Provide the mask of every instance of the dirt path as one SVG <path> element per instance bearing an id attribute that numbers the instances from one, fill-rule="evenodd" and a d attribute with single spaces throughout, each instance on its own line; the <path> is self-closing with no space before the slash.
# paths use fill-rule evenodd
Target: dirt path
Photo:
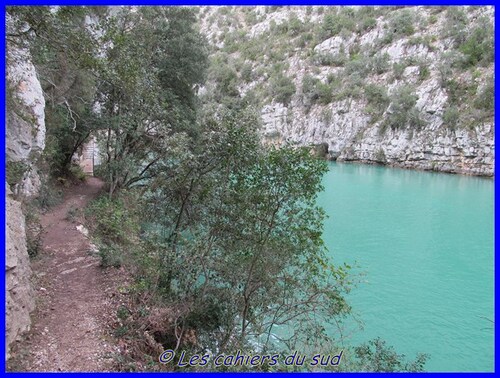
<path id="1" fill-rule="evenodd" d="M 66 193 L 63 203 L 42 216 L 41 222 L 44 230 L 41 255 L 33 262 L 32 267 L 34 273 L 37 297 L 37 308 L 32 318 L 32 329 L 14 356 L 15 370 L 34 371 L 112 371 L 112 357 L 118 350 L 107 326 L 116 311 L 114 304 L 120 272 L 113 269 L 104 270 L 99 267 L 99 258 L 92 251 L 89 240 L 77 227 L 82 225 L 70 217 L 77 208 L 81 212 L 87 203 L 99 193 L 103 182 L 91 176 L 86 183 L 70 188 Z"/>

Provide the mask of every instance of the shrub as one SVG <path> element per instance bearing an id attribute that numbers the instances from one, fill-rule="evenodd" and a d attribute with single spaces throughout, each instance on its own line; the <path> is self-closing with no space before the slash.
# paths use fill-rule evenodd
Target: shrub
<path id="1" fill-rule="evenodd" d="M 304 31 L 304 25 L 295 15 L 291 15 L 288 21 L 288 35 L 292 37 L 298 36 L 300 34 Z"/>
<path id="2" fill-rule="evenodd" d="M 315 78 L 308 74 L 307 74 L 303 76 L 302 85 L 302 92 L 305 99 L 306 100 L 313 102 L 317 99 L 318 95 L 316 91 L 316 83 L 320 80 L 316 78 Z"/>
<path id="3" fill-rule="evenodd" d="M 422 81 L 423 81 L 429 78 L 430 74 L 430 71 L 428 65 L 424 63 L 421 63 L 419 66 L 419 80 Z"/>
<path id="4" fill-rule="evenodd" d="M 377 24 L 377 20 L 373 17 L 369 17 L 362 19 L 358 24 L 358 31 L 364 33 L 365 33 L 375 28 Z"/>
<path id="5" fill-rule="evenodd" d="M 325 105 L 331 103 L 333 98 L 332 88 L 327 84 L 323 83 L 320 81 L 318 81 L 317 84 L 318 102 Z"/>
<path id="6" fill-rule="evenodd" d="M 347 77 L 342 88 L 342 91 L 338 92 L 335 96 L 335 100 L 339 101 L 348 98 L 359 98 L 362 96 L 364 88 L 364 81 L 361 75 L 354 73 Z"/>
<path id="7" fill-rule="evenodd" d="M 411 35 L 415 32 L 414 28 L 415 20 L 415 14 L 413 10 L 407 9 L 403 9 L 395 12 L 394 13 L 389 21 L 389 28 L 392 33 L 397 36 L 407 36 Z"/>
<path id="8" fill-rule="evenodd" d="M 246 63 L 242 65 L 241 72 L 240 72 L 242 80 L 247 83 L 252 81 L 253 77 L 253 71 L 252 66 L 250 63 Z"/>
<path id="9" fill-rule="evenodd" d="M 302 48 L 307 47 L 310 42 L 314 40 L 314 37 L 312 33 L 310 32 L 306 32 L 301 34 L 297 40 L 297 47 Z"/>
<path id="10" fill-rule="evenodd" d="M 354 55 L 349 62 L 345 65 L 345 71 L 348 76 L 354 73 L 364 76 L 368 75 L 371 71 L 371 64 L 370 59 L 364 56 L 360 55 Z"/>
<path id="11" fill-rule="evenodd" d="M 111 199 L 107 196 L 101 196 L 91 202 L 85 211 L 85 215 L 88 221 L 89 227 L 96 231 L 97 236 L 104 240 L 119 243 L 126 243 L 130 241 L 130 236 L 135 234 L 138 228 L 134 215 L 125 204 L 124 200 L 120 198 L 115 198 Z"/>
<path id="12" fill-rule="evenodd" d="M 453 105 L 447 107 L 444 112 L 443 115 L 443 120 L 444 126 L 451 129 L 455 129 L 457 127 L 460 115 L 459 116 L 459 111 L 457 107 Z"/>
<path id="13" fill-rule="evenodd" d="M 414 128 L 420 128 L 424 126 L 424 121 L 421 119 L 419 110 L 415 107 L 418 97 L 415 93 L 415 89 L 409 86 L 400 86 L 391 96 L 391 102 L 389 114 L 384 123 L 383 129 L 389 127 L 393 129 L 403 128 L 408 126 Z"/>
<path id="14" fill-rule="evenodd" d="M 105 268 L 108 267 L 112 267 L 119 268 L 123 263 L 123 252 L 122 247 L 113 243 L 103 243 L 99 245 L 99 250 L 98 254 L 101 259 L 100 265 Z"/>
<path id="15" fill-rule="evenodd" d="M 466 68 L 478 65 L 485 66 L 493 62 L 494 55 L 493 34 L 493 28 L 490 21 L 487 19 L 483 18 L 480 26 L 473 29 L 467 38 L 459 47 L 459 51 L 465 55 L 465 58 L 462 62 L 462 68 Z"/>
<path id="16" fill-rule="evenodd" d="M 379 148 L 375 154 L 375 160 L 380 163 L 386 163 L 386 156 L 384 150 L 381 148 Z"/>
<path id="17" fill-rule="evenodd" d="M 402 78 L 404 71 L 407 66 L 405 62 L 400 62 L 398 63 L 394 63 L 393 66 L 392 70 L 393 76 L 395 79 L 399 80 Z"/>
<path id="18" fill-rule="evenodd" d="M 247 8 L 249 11 L 245 13 L 245 22 L 249 25 L 254 25 L 256 22 L 257 24 L 257 16 L 256 12 L 252 9 L 251 8 Z"/>
<path id="19" fill-rule="evenodd" d="M 459 66 L 464 59 L 462 54 L 456 51 L 452 51 L 446 53 L 442 55 L 440 64 L 437 66 L 440 77 L 440 82 L 442 87 L 445 88 L 447 87 L 449 81 L 452 80 L 453 74 L 453 69 Z"/>
<path id="20" fill-rule="evenodd" d="M 354 14 L 354 10 L 349 7 L 343 7 L 336 14 L 332 13 L 328 13 L 323 17 L 323 21 L 321 25 L 320 34 L 320 39 L 324 40 L 339 34 L 343 30 L 347 31 L 352 32 L 356 30 L 356 24 Z"/>
<path id="21" fill-rule="evenodd" d="M 80 181 L 85 181 L 87 177 L 82 168 L 78 165 L 73 164 L 69 169 L 69 172 L 73 179 Z"/>
<path id="22" fill-rule="evenodd" d="M 365 94 L 368 104 L 372 106 L 376 109 L 383 112 L 387 107 L 389 105 L 390 101 L 387 91 L 383 86 L 379 86 L 375 84 L 368 84 L 365 88 Z"/>
<path id="23" fill-rule="evenodd" d="M 467 21 L 467 17 L 463 7 L 451 6 L 452 7 L 447 7 L 445 17 L 446 20 L 443 26 L 441 33 L 444 38 L 452 38 L 454 42 L 454 46 L 457 47 L 465 41 Z"/>
<path id="24" fill-rule="evenodd" d="M 487 84 L 483 87 L 478 95 L 474 101 L 474 107 L 478 109 L 489 111 L 494 111 L 494 87 L 493 78 L 489 78 Z"/>
<path id="25" fill-rule="evenodd" d="M 18 161 L 19 162 L 8 161 L 6 164 L 6 180 L 9 185 L 13 186 L 21 182 L 25 173 L 28 171 L 29 167 L 26 163 Z"/>
<path id="26" fill-rule="evenodd" d="M 332 54 L 325 52 L 319 52 L 321 53 L 316 53 L 313 58 L 313 62 L 318 65 L 327 66 L 342 66 L 346 63 L 347 59 L 347 57 L 344 52 L 343 54 L 342 52 L 338 54 Z"/>
<path id="27" fill-rule="evenodd" d="M 286 105 L 290 102 L 292 97 L 295 93 L 296 89 L 295 85 L 291 79 L 281 74 L 278 75 L 271 78 L 270 87 L 270 94 L 273 99 L 278 102 Z"/>
<path id="28" fill-rule="evenodd" d="M 382 55 L 380 54 L 375 55 L 372 59 L 370 63 L 370 69 L 374 71 L 377 74 L 382 74 L 388 71 L 389 67 L 389 55 L 386 53 Z"/>
<path id="29" fill-rule="evenodd" d="M 393 347 L 387 346 L 385 341 L 378 338 L 354 348 L 355 356 L 359 365 L 357 371 L 374 372 L 420 372 L 424 371 L 424 366 L 429 356 L 425 354 L 418 354 L 414 361 L 407 361 L 404 355 L 397 354 Z"/>
<path id="30" fill-rule="evenodd" d="M 460 81 L 453 79 L 448 79 L 445 84 L 445 88 L 448 94 L 450 104 L 455 104 L 459 105 L 463 103 L 463 102 L 467 102 L 476 95 L 477 84 L 473 83 L 468 83 L 464 81 Z"/>
<path id="31" fill-rule="evenodd" d="M 23 213 L 25 214 L 26 228 L 26 239 L 27 251 L 30 258 L 36 257 L 40 251 L 42 246 L 42 233 L 43 229 L 40 222 L 40 217 L 39 210 L 35 203 L 23 202 Z"/>
<path id="32" fill-rule="evenodd" d="M 324 83 L 320 80 L 309 75 L 305 75 L 303 79 L 302 86 L 302 90 L 304 97 L 306 105 L 312 105 L 315 103 L 328 104 L 333 101 L 333 89 L 339 82 L 332 77 L 331 79 L 335 81 L 328 83 Z"/>
<path id="33" fill-rule="evenodd" d="M 53 181 L 42 177 L 41 185 L 38 197 L 34 200 L 34 204 L 39 207 L 42 211 L 46 211 L 51 208 L 57 205 L 62 201 L 63 197 L 63 192 L 60 186 L 56 185 Z"/>

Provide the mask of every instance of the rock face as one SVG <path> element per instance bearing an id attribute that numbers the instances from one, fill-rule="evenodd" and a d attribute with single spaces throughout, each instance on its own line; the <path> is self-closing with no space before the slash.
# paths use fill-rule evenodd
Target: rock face
<path id="1" fill-rule="evenodd" d="M 35 308 L 35 298 L 31 280 L 31 269 L 27 250 L 25 217 L 22 211 L 20 200 L 28 199 L 37 195 L 40 189 L 40 177 L 36 167 L 36 162 L 45 147 L 45 101 L 40 83 L 28 49 L 23 45 L 21 40 L 15 41 L 7 40 L 7 106 L 6 141 L 7 179 L 15 174 L 16 178 L 11 188 L 6 181 L 6 289 L 7 293 L 6 312 L 6 358 L 8 358 L 11 343 L 19 338 L 22 333 L 30 328 L 30 312 Z M 7 30 L 12 34 L 17 34 L 10 17 L 7 13 Z"/>
<path id="2" fill-rule="evenodd" d="M 21 204 L 13 198 L 13 194 L 7 186 L 6 211 L 7 215 L 6 230 L 6 287 L 7 291 L 6 296 L 6 359 L 9 355 L 9 348 L 12 342 L 16 340 L 25 331 L 29 329 L 30 325 L 30 312 L 34 310 L 35 305 L 34 298 L 34 292 L 30 281 L 31 271 L 26 243 L 25 217 L 21 210 Z"/>
<path id="3" fill-rule="evenodd" d="M 488 51 L 491 60 L 469 62 L 474 46 L 486 46 L 487 37 L 492 40 L 492 7 L 374 7 L 270 7 L 242 8 L 234 7 L 225 10 L 204 7 L 201 13 L 201 29 L 214 46 L 216 62 L 227 62 L 227 66 L 237 72 L 239 95 L 243 98 L 253 91 L 251 99 L 258 98 L 262 117 L 262 137 L 266 143 L 276 145 L 289 144 L 303 146 L 316 146 L 326 142 L 331 159 L 387 164 L 400 167 L 476 175 L 492 176 L 494 169 L 493 70 L 491 46 Z M 293 83 L 295 92 L 286 103 L 277 102 L 274 94 L 280 91 L 283 76 Z M 475 35 L 485 25 L 487 33 L 476 39 Z M 399 117 L 402 112 L 419 122 Z M 213 89 L 208 82 L 208 94 Z M 400 94 L 406 88 L 406 98 Z M 405 108 L 404 101 L 412 103 Z"/>
<path id="4" fill-rule="evenodd" d="M 20 194 L 26 196 L 36 196 L 40 188 L 40 178 L 35 163 L 45 147 L 45 101 L 40 83 L 28 49 L 20 44 L 7 41 L 7 102 L 6 145 L 6 162 L 23 163 L 22 177 L 14 189 L 15 194 Z M 9 16 L 7 16 L 7 29 L 11 31 L 13 27 Z"/>
<path id="5" fill-rule="evenodd" d="M 328 123 L 322 120 L 321 109 L 313 109 L 306 117 L 299 109 L 287 108 L 280 104 L 263 107 L 263 135 L 265 140 L 276 145 L 287 143 L 304 146 L 327 143 L 331 160 L 346 161 L 355 161 L 385 164 L 399 167 L 485 176 L 493 176 L 494 162 L 494 129 L 492 124 L 479 125 L 472 129 L 462 129 L 452 130 L 437 126 L 439 119 L 418 131 L 405 129 L 399 130 L 386 130 L 384 134 L 380 134 L 378 127 L 369 124 L 368 117 L 353 109 L 354 104 L 344 104 L 348 110 L 344 113 L 336 111 Z M 338 103 L 331 107 L 342 108 Z"/>

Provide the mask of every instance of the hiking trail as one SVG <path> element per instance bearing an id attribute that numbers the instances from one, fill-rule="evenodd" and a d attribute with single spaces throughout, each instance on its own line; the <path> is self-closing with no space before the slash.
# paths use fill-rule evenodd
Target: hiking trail
<path id="1" fill-rule="evenodd" d="M 112 371 L 113 355 L 120 352 L 115 340 L 110 334 L 108 324 L 113 321 L 116 306 L 118 287 L 123 280 L 121 276 L 123 272 L 117 269 L 102 269 L 99 265 L 100 260 L 88 239 L 88 232 L 79 221 L 75 221 L 70 214 L 82 213 L 88 202 L 98 195 L 104 183 L 95 177 L 88 177 L 86 182 L 68 188 L 65 193 L 63 202 L 41 216 L 41 224 L 43 228 L 42 247 L 38 255 L 32 262 L 37 305 L 32 317 L 31 329 L 17 347 L 10 368 L 19 371 Z"/>

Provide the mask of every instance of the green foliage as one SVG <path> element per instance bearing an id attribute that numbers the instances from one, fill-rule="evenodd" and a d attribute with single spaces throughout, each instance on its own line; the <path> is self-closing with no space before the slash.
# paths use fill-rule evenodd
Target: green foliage
<path id="1" fill-rule="evenodd" d="M 329 12 L 324 15 L 321 27 L 319 36 L 320 40 L 325 40 L 329 38 L 339 34 L 343 30 L 353 32 L 356 28 L 355 13 L 353 8 L 347 7 L 343 7 L 337 12 Z"/>
<path id="2" fill-rule="evenodd" d="M 438 66 L 438 70 L 440 77 L 440 82 L 442 87 L 445 88 L 449 85 L 450 81 L 453 80 L 454 69 L 460 65 L 463 58 L 462 54 L 455 51 L 444 53 L 441 57 L 441 61 Z"/>
<path id="3" fill-rule="evenodd" d="M 314 63 L 318 65 L 327 66 L 343 66 L 348 60 L 347 56 L 346 54 L 341 52 L 337 54 L 332 54 L 325 52 L 314 53 L 313 59 Z"/>
<path id="4" fill-rule="evenodd" d="M 82 168 L 78 165 L 73 164 L 69 169 L 70 174 L 71 172 L 72 177 L 79 181 L 85 181 L 87 177 Z"/>
<path id="5" fill-rule="evenodd" d="M 450 129 L 454 129 L 458 126 L 460 117 L 460 113 L 459 113 L 458 107 L 453 105 L 446 108 L 443 114 L 443 120 L 444 126 Z"/>
<path id="6" fill-rule="evenodd" d="M 470 83 L 464 80 L 457 80 L 450 78 L 445 82 L 445 88 L 448 94 L 448 100 L 450 104 L 459 106 L 468 101 L 476 96 L 477 84 L 475 83 Z"/>
<path id="7" fill-rule="evenodd" d="M 479 93 L 474 100 L 474 104 L 475 108 L 487 111 L 492 113 L 494 109 L 494 84 L 493 79 L 491 76 L 487 81 L 486 85 L 483 86 Z"/>
<path id="8" fill-rule="evenodd" d="M 393 63 L 392 72 L 394 78 L 398 80 L 399 80 L 402 78 L 404 71 L 406 68 L 407 67 L 406 62 L 402 61 L 404 62 L 399 62 Z"/>
<path id="9" fill-rule="evenodd" d="M 54 177 L 67 175 L 73 155 L 95 127 L 91 113 L 94 96 L 96 89 L 95 71 L 98 65 L 98 53 L 99 45 L 91 27 L 85 27 L 86 17 L 98 18 L 100 13 L 97 9 L 90 7 L 60 7 L 56 8 L 31 7 L 10 7 L 9 12 L 22 31 L 28 26 L 31 32 L 23 36 L 17 35 L 10 36 L 15 43 L 19 43 L 19 39 L 29 43 L 31 54 L 38 73 L 46 101 L 45 111 L 47 134 L 47 150 L 45 156 Z"/>
<path id="10" fill-rule="evenodd" d="M 121 188 L 142 183 L 151 176 L 156 164 L 169 152 L 170 138 L 177 133 L 185 133 L 195 140 L 198 134 L 196 115 L 197 102 L 194 89 L 203 82 L 207 59 L 207 47 L 199 33 L 195 28 L 196 17 L 192 9 L 185 7 L 139 7 L 136 12 L 131 12 L 126 7 L 104 21 L 104 34 L 103 41 L 107 47 L 100 78 L 101 84 L 98 99 L 101 105 L 101 117 L 106 136 L 107 151 L 114 151 L 107 154 L 106 165 L 110 195 Z M 232 76 L 228 75 L 225 79 L 229 82 Z"/>
<path id="11" fill-rule="evenodd" d="M 304 75 L 302 83 L 302 91 L 304 98 L 304 103 L 306 106 L 310 106 L 316 103 L 319 103 L 324 105 L 328 104 L 332 102 L 334 98 L 333 89 L 338 85 L 338 81 L 332 81 L 328 83 L 324 83 L 320 80 L 310 75 Z"/>
<path id="12" fill-rule="evenodd" d="M 123 193 L 118 197 L 101 196 L 92 201 L 85 209 L 85 213 L 86 223 L 93 237 L 98 249 L 98 254 L 101 259 L 100 264 L 102 268 L 113 267 L 117 268 L 132 258 L 132 251 L 141 249 L 138 244 L 139 232 L 139 219 L 136 208 L 140 206 L 140 202 L 133 192 L 127 193 Z"/>
<path id="13" fill-rule="evenodd" d="M 466 56 L 462 64 L 463 69 L 479 65 L 486 66 L 492 63 L 494 58 L 493 30 L 493 26 L 489 19 L 483 18 L 479 22 L 481 26 L 477 26 L 470 31 L 465 41 L 459 45 L 458 49 Z"/>
<path id="14" fill-rule="evenodd" d="M 295 93 L 296 89 L 295 85 L 291 79 L 287 77 L 280 73 L 280 74 L 271 77 L 270 84 L 270 95 L 274 101 L 288 105 L 292 97 Z"/>
<path id="15" fill-rule="evenodd" d="M 364 77 L 372 73 L 377 74 L 383 74 L 389 70 L 389 57 L 387 53 L 383 54 L 377 54 L 372 57 L 360 54 L 353 55 L 350 60 L 346 65 L 346 70 L 345 71 L 347 75 L 356 74 Z"/>
<path id="16" fill-rule="evenodd" d="M 233 97 L 240 96 L 237 87 L 238 81 L 238 77 L 236 72 L 232 66 L 225 61 L 220 59 L 222 57 L 215 57 L 215 60 L 211 67 L 209 74 L 209 78 L 216 82 L 216 92 L 214 95 L 215 99 L 221 99 L 226 96 Z"/>
<path id="17" fill-rule="evenodd" d="M 78 208 L 71 206 L 68 211 L 66 215 L 65 219 L 71 222 L 75 222 L 80 213 L 80 211 Z"/>
<path id="18" fill-rule="evenodd" d="M 381 148 L 379 148 L 376 153 L 375 156 L 375 160 L 380 163 L 386 163 L 386 156 L 384 150 Z"/>
<path id="19" fill-rule="evenodd" d="M 41 185 L 38 196 L 33 201 L 36 206 L 43 211 L 46 211 L 53 207 L 57 205 L 62 202 L 63 196 L 63 192 L 60 186 L 55 183 L 51 178 L 43 177 L 42 175 L 41 181 Z"/>
<path id="20" fill-rule="evenodd" d="M 324 323 L 347 313 L 349 309 L 342 296 L 347 284 L 345 272 L 341 267 L 333 267 L 326 258 L 321 236 L 323 212 L 315 206 L 316 193 L 321 189 L 321 178 L 326 169 L 326 163 L 311 157 L 307 149 L 283 148 L 279 150 L 261 148 L 256 130 L 257 118 L 253 112 L 246 111 L 233 114 L 219 113 L 216 119 L 207 118 L 202 150 L 194 154 L 179 151 L 177 158 L 167 162 L 145 192 L 146 204 L 144 216 L 149 225 L 143 236 L 148 256 L 158 263 L 149 270 L 150 274 L 159 279 L 147 279 L 151 283 L 156 282 L 156 292 L 161 293 L 163 300 L 182 302 L 184 309 L 178 320 L 179 325 L 196 328 L 199 342 L 210 348 L 217 346 L 221 351 L 252 348 L 248 341 L 258 335 L 265 341 L 267 351 L 276 348 L 269 336 L 274 326 L 293 321 L 295 331 L 289 343 L 307 342 L 306 337 L 324 337 Z M 307 316 L 313 307 L 318 322 Z"/>
<path id="21" fill-rule="evenodd" d="M 40 210 L 35 202 L 24 201 L 26 202 L 22 202 L 23 212 L 25 216 L 26 241 L 27 251 L 30 258 L 34 258 L 38 255 L 42 248 L 42 241 L 43 229 L 40 222 Z"/>
<path id="22" fill-rule="evenodd" d="M 240 72 L 242 80 L 247 83 L 253 80 L 253 71 L 252 64 L 248 63 L 245 63 L 242 67 L 241 71 Z"/>
<path id="23" fill-rule="evenodd" d="M 26 172 L 28 171 L 29 167 L 26 163 L 21 161 L 15 162 L 11 161 L 7 161 L 6 166 L 6 180 L 8 184 L 12 187 L 20 183 Z"/>
<path id="24" fill-rule="evenodd" d="M 256 22 L 257 24 L 257 14 L 255 11 L 255 10 L 248 8 L 248 10 L 249 11 L 245 12 L 245 21 L 247 25 L 254 25 Z"/>
<path id="25" fill-rule="evenodd" d="M 382 74 L 388 71 L 389 69 L 389 56 L 386 52 L 385 54 L 378 54 L 373 57 L 370 63 L 371 68 L 374 73 L 378 74 Z"/>
<path id="26" fill-rule="evenodd" d="M 376 16 L 377 18 L 377 12 L 375 8 L 376 7 L 364 6 L 358 8 L 357 12 L 355 17 L 357 21 L 357 29 L 358 33 L 364 33 L 368 32 L 376 27 L 377 23 Z"/>
<path id="27" fill-rule="evenodd" d="M 424 63 L 421 63 L 419 66 L 419 80 L 422 81 L 423 81 L 429 78 L 430 76 L 430 70 L 428 65 Z"/>
<path id="28" fill-rule="evenodd" d="M 456 48 L 462 44 L 465 41 L 467 24 L 467 17 L 465 13 L 465 9 L 463 7 L 451 6 L 446 8 L 445 18 L 445 22 L 443 25 L 441 33 L 444 38 L 452 38 L 454 43 L 454 47 Z"/>
<path id="29" fill-rule="evenodd" d="M 365 94 L 369 107 L 370 112 L 371 111 L 372 115 L 376 117 L 381 115 L 387 108 L 390 102 L 390 100 L 385 87 L 374 84 L 368 84 L 365 88 Z"/>
<path id="30" fill-rule="evenodd" d="M 418 354 L 414 361 L 408 361 L 405 359 L 405 355 L 400 355 L 395 352 L 394 348 L 387 346 L 385 341 L 377 338 L 359 346 L 354 349 L 356 358 L 359 365 L 359 371 L 368 372 L 420 372 L 424 371 L 424 366 L 429 356 L 425 354 Z"/>
<path id="31" fill-rule="evenodd" d="M 129 237 L 137 232 L 137 225 L 131 212 L 129 207 L 126 206 L 124 199 L 120 198 L 115 198 L 111 199 L 107 196 L 100 196 L 89 204 L 85 211 L 85 215 L 91 228 L 95 230 L 95 234 L 106 242 L 110 242 L 124 244 L 130 241 Z"/>
<path id="32" fill-rule="evenodd" d="M 365 83 L 363 78 L 360 74 L 354 73 L 344 79 L 340 90 L 336 90 L 336 92 L 334 95 L 334 99 L 338 101 L 347 99 L 351 98 L 352 99 L 358 99 L 362 97 L 364 89 Z"/>
<path id="33" fill-rule="evenodd" d="M 389 29 L 392 34 L 396 36 L 408 36 L 412 35 L 415 31 L 414 26 L 416 22 L 416 18 L 414 10 L 410 9 L 403 9 L 393 13 L 389 21 Z"/>
<path id="34" fill-rule="evenodd" d="M 360 75 L 365 76 L 369 74 L 371 70 L 370 63 L 370 58 L 363 55 L 353 55 L 350 61 L 346 64 L 345 68 L 345 72 L 349 75 L 355 73 Z"/>
<path id="35" fill-rule="evenodd" d="M 411 86 L 403 85 L 395 90 L 390 96 L 391 104 L 388 113 L 388 115 L 385 120 L 380 131 L 384 132 L 387 127 L 394 129 L 409 127 L 418 129 L 424 126 L 424 122 L 421 118 L 420 113 L 415 106 L 418 99 L 418 97 L 415 93 L 415 89 Z"/>
<path id="36" fill-rule="evenodd" d="M 291 15 L 288 21 L 288 35 L 291 37 L 295 37 L 301 34 L 301 33 L 305 31 L 303 22 L 298 19 L 296 15 Z"/>
<path id="37" fill-rule="evenodd" d="M 99 250 L 98 254 L 101 259 L 100 264 L 101 267 L 106 268 L 111 267 L 118 268 L 123 265 L 124 258 L 124 254 L 123 247 L 115 244 L 101 243 L 103 244 L 99 244 Z"/>

